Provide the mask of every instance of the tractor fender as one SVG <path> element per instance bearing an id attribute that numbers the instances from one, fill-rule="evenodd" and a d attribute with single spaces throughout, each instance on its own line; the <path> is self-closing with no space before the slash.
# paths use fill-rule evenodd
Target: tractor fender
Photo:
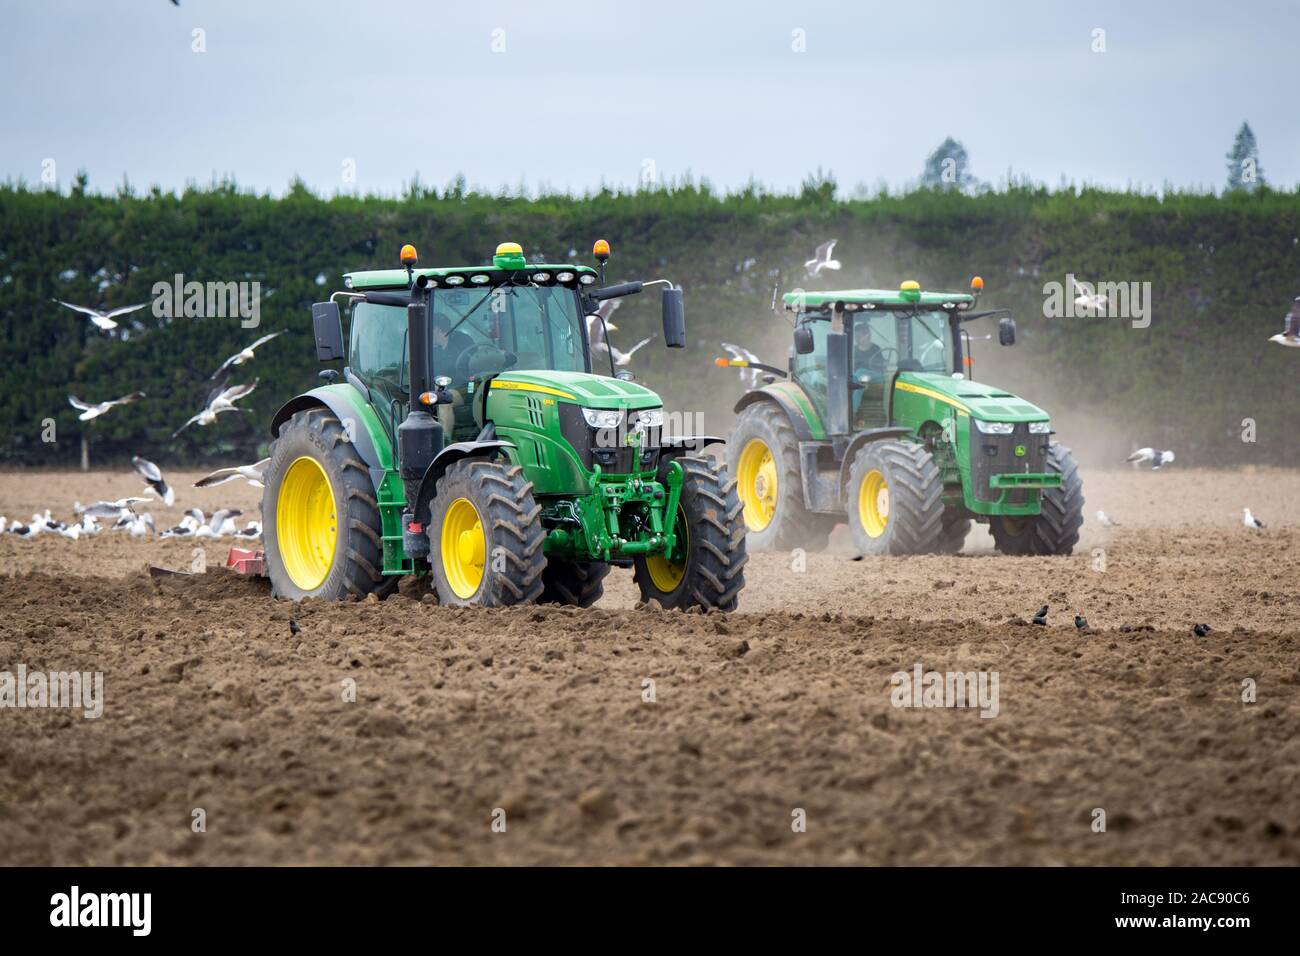
<path id="1" fill-rule="evenodd" d="M 784 412 L 796 434 L 799 441 L 810 441 L 815 439 L 808 426 L 807 421 L 796 405 L 785 395 L 775 391 L 760 390 L 747 392 L 734 406 L 734 412 L 738 414 L 747 408 L 762 402 L 773 403 Z"/>
<path id="2" fill-rule="evenodd" d="M 472 458 L 490 458 L 508 448 L 512 449 L 517 447 L 514 443 L 502 440 L 476 440 L 474 441 L 453 443 L 446 446 L 436 455 L 421 478 L 412 513 L 417 521 L 422 523 L 426 521 L 431 500 L 435 496 L 437 482 L 451 465 L 459 461 Z"/>
<path id="3" fill-rule="evenodd" d="M 702 452 L 706 446 L 713 444 L 726 444 L 726 438 L 710 435 L 701 435 L 699 436 L 681 436 L 661 437 L 659 446 L 661 450 L 661 456 L 672 456 L 690 452 Z"/>
<path id="4" fill-rule="evenodd" d="M 847 446 L 841 463 L 840 484 L 841 489 L 845 488 L 855 455 L 860 448 L 869 443 L 875 441 L 894 439 L 900 439 L 912 434 L 912 430 L 906 427 L 895 426 L 870 429 L 857 433 Z"/>
<path id="5" fill-rule="evenodd" d="M 299 411 L 313 407 L 326 407 L 336 415 L 341 422 L 354 422 L 354 426 L 347 429 L 349 439 L 366 466 L 373 485 L 377 494 L 385 476 L 386 470 L 369 427 L 373 412 L 366 406 L 359 406 L 351 401 L 346 391 L 340 388 L 320 387 L 295 397 L 283 405 L 276 413 L 271 422 L 270 430 L 273 437 L 278 437 L 281 425 Z"/>

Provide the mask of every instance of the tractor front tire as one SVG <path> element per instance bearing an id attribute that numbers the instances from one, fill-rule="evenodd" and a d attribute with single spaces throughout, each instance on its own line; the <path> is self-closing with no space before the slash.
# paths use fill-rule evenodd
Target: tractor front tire
<path id="1" fill-rule="evenodd" d="M 945 518 L 940 535 L 935 548 L 935 553 L 939 554 L 954 555 L 960 552 L 972 526 L 972 521 L 968 518 L 957 518 L 950 521 Z"/>
<path id="2" fill-rule="evenodd" d="M 665 609 L 735 610 L 744 582 L 743 568 L 746 562 L 746 528 L 734 480 L 730 479 L 726 465 L 716 464 L 709 458 L 679 457 L 678 461 L 684 472 L 675 530 L 678 541 L 685 541 L 685 560 L 677 562 L 660 555 L 634 557 L 634 579 L 645 602 L 656 602 Z"/>
<path id="3" fill-rule="evenodd" d="M 429 518 L 430 566 L 440 605 L 497 607 L 536 602 L 542 594 L 544 561 L 541 507 L 534 502 L 532 483 L 525 480 L 522 468 L 505 462 L 478 458 L 454 462 L 438 480 Z"/>
<path id="4" fill-rule="evenodd" d="M 587 608 L 596 603 L 603 595 L 603 582 L 610 570 L 610 565 L 604 562 L 588 561 L 571 561 L 548 557 L 542 577 L 543 591 L 538 603 L 552 603 Z"/>
<path id="5" fill-rule="evenodd" d="M 1007 555 L 1070 555 L 1078 541 L 1083 518 L 1084 497 L 1078 468 L 1069 449 L 1053 441 L 1049 448 L 1046 462 L 1047 470 L 1062 474 L 1062 485 L 1040 491 L 1041 513 L 1037 516 L 994 516 L 989 523 L 997 550 Z"/>
<path id="6" fill-rule="evenodd" d="M 309 597 L 327 600 L 360 599 L 373 592 L 382 598 L 395 591 L 400 577 L 383 575 L 382 524 L 368 469 L 349 440 L 339 419 L 326 407 L 314 407 L 299 411 L 282 424 L 269 449 L 270 459 L 264 481 L 262 512 L 266 565 L 274 596 L 298 600 Z"/>
<path id="7" fill-rule="evenodd" d="M 935 552 L 941 540 L 944 506 L 941 498 L 943 487 L 940 472 L 928 451 L 921 444 L 892 440 L 879 440 L 864 445 L 857 451 L 850 468 L 846 492 L 848 523 L 856 549 L 860 555 L 903 555 Z"/>
<path id="8" fill-rule="evenodd" d="M 742 410 L 727 446 L 730 470 L 737 483 L 737 493 L 744 509 L 744 522 L 747 528 L 747 548 L 756 551 L 787 551 L 796 548 L 822 550 L 839 517 L 811 512 L 805 507 L 798 439 L 785 412 L 770 401 L 761 401 Z"/>

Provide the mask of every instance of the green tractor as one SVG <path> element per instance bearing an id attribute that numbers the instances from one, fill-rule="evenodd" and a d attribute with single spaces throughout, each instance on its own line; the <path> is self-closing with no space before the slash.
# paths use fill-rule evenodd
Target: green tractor
<path id="1" fill-rule="evenodd" d="M 402 269 L 348 273 L 344 290 L 313 306 L 314 339 L 321 362 L 347 359 L 347 368 L 322 371 L 326 384 L 291 399 L 275 415 L 262 504 L 266 571 L 277 596 L 334 600 L 392 593 L 403 575 L 429 575 L 442 604 L 492 606 L 547 602 L 587 607 L 599 600 L 610 565 L 631 566 L 643 599 L 670 608 L 734 609 L 744 583 L 745 529 L 734 481 L 702 449 L 723 439 L 711 436 L 667 436 L 661 398 L 622 373 L 592 344 L 599 303 L 663 283 L 663 330 L 667 347 L 681 348 L 685 340 L 682 293 L 665 280 L 604 284 L 608 242 L 594 247 L 600 270 L 572 264 L 529 264 L 517 243 L 501 243 L 489 266 L 417 268 L 415 248 L 402 247 Z M 344 346 L 340 300 L 350 309 L 349 340 Z"/>
<path id="2" fill-rule="evenodd" d="M 832 529 L 846 518 L 857 550 L 870 555 L 959 552 L 973 522 L 988 523 L 998 550 L 1013 555 L 1064 555 L 1073 551 L 1082 522 L 1083 486 L 1070 451 L 1055 441 L 1047 412 L 1003 390 L 970 381 L 970 337 L 961 326 L 979 318 L 999 317 L 999 343 L 1014 345 L 1016 325 L 1006 310 L 973 311 L 984 282 L 976 276 L 970 294 L 922 291 L 915 281 L 904 282 L 898 291 L 864 290 L 789 293 L 783 296 L 786 310 L 794 313 L 794 343 L 788 369 L 737 360 L 717 359 L 718 366 L 756 366 L 768 383 L 744 395 L 734 408 L 739 416 L 728 444 L 729 461 L 739 489 L 751 549 L 823 548 Z"/>

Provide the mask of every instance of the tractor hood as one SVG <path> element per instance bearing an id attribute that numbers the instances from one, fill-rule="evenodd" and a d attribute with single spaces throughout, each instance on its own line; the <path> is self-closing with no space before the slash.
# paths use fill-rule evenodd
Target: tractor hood
<path id="1" fill-rule="evenodd" d="M 494 389 L 510 389 L 536 392 L 561 400 L 568 400 L 584 407 L 614 409 L 618 408 L 635 409 L 657 408 L 664 404 L 658 394 L 640 385 L 614 378 L 581 372 L 549 371 L 506 371 L 493 378 L 490 387 Z"/>
<path id="2" fill-rule="evenodd" d="M 1049 414 L 1029 402 L 999 388 L 962 379 L 956 379 L 944 374 L 905 371 L 899 374 L 896 383 L 896 389 L 924 395 L 965 412 L 978 419 L 990 421 L 1023 422 L 1049 420 Z"/>

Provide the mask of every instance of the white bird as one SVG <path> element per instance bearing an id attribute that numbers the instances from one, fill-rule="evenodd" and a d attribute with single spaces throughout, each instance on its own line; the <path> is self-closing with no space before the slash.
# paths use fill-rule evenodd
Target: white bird
<path id="1" fill-rule="evenodd" d="M 234 402 L 250 394 L 257 386 L 259 379 L 248 385 L 234 385 L 212 394 L 206 407 L 196 415 L 192 417 L 172 434 L 172 438 L 177 437 L 188 426 L 196 423 L 201 426 L 212 424 L 220 413 L 231 411 L 244 411 L 235 407 Z"/>
<path id="2" fill-rule="evenodd" d="M 236 534 L 238 529 L 234 519 L 243 513 L 238 509 L 222 509 L 215 511 L 208 523 L 199 527 L 194 534 L 198 537 L 209 538 L 218 538 L 224 536 Z"/>
<path id="3" fill-rule="evenodd" d="M 641 340 L 628 351 L 624 352 L 613 346 L 607 339 L 599 321 L 593 321 L 594 316 L 588 316 L 589 341 L 592 358 L 592 368 L 596 368 L 599 361 L 609 361 L 597 357 L 607 355 L 612 357 L 615 366 L 622 367 L 628 364 L 635 352 L 653 340 L 654 335 Z"/>
<path id="4" fill-rule="evenodd" d="M 151 500 L 144 497 L 127 497 L 114 501 L 101 501 L 82 508 L 79 512 L 83 519 L 87 516 L 106 520 L 113 519 L 117 522 L 115 529 L 122 523 L 123 519 L 129 520 L 135 517 L 133 505 Z"/>
<path id="5" fill-rule="evenodd" d="M 234 532 L 234 536 L 247 539 L 260 539 L 262 532 L 261 522 L 250 520 L 246 524 L 244 529 Z"/>
<path id="6" fill-rule="evenodd" d="M 817 246 L 813 258 L 804 263 L 809 276 L 816 277 L 823 269 L 838 270 L 842 267 L 840 261 L 831 258 L 833 250 L 838 240 L 832 239 Z"/>
<path id="7" fill-rule="evenodd" d="M 1118 527 L 1119 523 L 1112 520 L 1103 510 L 1098 510 L 1096 513 L 1096 518 L 1099 524 L 1108 528 Z"/>
<path id="8" fill-rule="evenodd" d="M 54 299 L 57 303 L 73 310 L 87 315 L 95 326 L 104 331 L 110 331 L 118 327 L 118 322 L 114 321 L 115 317 L 137 311 L 146 307 L 150 303 L 121 307 L 106 311 L 77 305 L 60 300 Z"/>
<path id="9" fill-rule="evenodd" d="M 1082 284 L 1076 279 L 1074 283 L 1076 291 L 1080 293 L 1074 300 L 1074 304 L 1080 309 L 1086 311 L 1100 310 L 1105 306 L 1108 300 L 1105 296 L 1089 291 L 1089 287 Z"/>
<path id="10" fill-rule="evenodd" d="M 136 516 L 131 522 L 128 529 L 130 536 L 134 538 L 144 536 L 155 531 L 155 525 L 154 520 L 151 514 L 147 513 Z"/>
<path id="11" fill-rule="evenodd" d="M 0 534 L 2 534 L 6 531 L 7 520 L 4 515 L 0 515 Z"/>
<path id="12" fill-rule="evenodd" d="M 1243 524 L 1248 528 L 1252 530 L 1257 531 L 1265 529 L 1267 526 L 1252 514 L 1248 507 L 1242 507 L 1243 517 Z"/>
<path id="13" fill-rule="evenodd" d="M 762 361 L 754 353 L 743 347 L 728 343 L 722 341 L 721 347 L 731 355 L 732 359 L 753 363 Z M 755 389 L 758 385 L 760 370 L 752 367 L 738 367 L 737 369 L 746 392 Z"/>
<path id="14" fill-rule="evenodd" d="M 254 358 L 254 350 L 283 333 L 284 329 L 261 337 L 234 355 L 230 355 L 211 377 L 214 381 L 220 374 L 228 368 L 244 364 Z"/>
<path id="15" fill-rule="evenodd" d="M 251 465 L 244 465 L 218 469 L 209 474 L 204 476 L 194 483 L 194 487 L 204 488 L 213 487 L 238 478 L 243 478 L 248 481 L 250 485 L 256 488 L 263 488 L 263 478 L 265 470 L 271 460 L 267 457 Z"/>
<path id="16" fill-rule="evenodd" d="M 1300 297 L 1296 297 L 1290 311 L 1284 318 L 1284 327 L 1282 332 L 1270 337 L 1268 341 L 1287 347 L 1300 347 Z"/>
<path id="17" fill-rule="evenodd" d="M 168 508 L 174 504 L 174 490 L 166 483 L 158 466 L 152 462 L 137 456 L 133 456 L 132 463 L 136 470 L 145 480 L 148 484 L 146 491 L 151 490 L 159 495 Z"/>
<path id="18" fill-rule="evenodd" d="M 145 397 L 145 392 L 135 392 L 115 400 L 110 400 L 93 405 L 85 402 L 74 396 L 69 396 L 69 404 L 83 413 L 78 416 L 79 421 L 90 421 L 104 414 L 113 407 L 130 403 Z"/>
<path id="19" fill-rule="evenodd" d="M 1149 447 L 1143 447 L 1134 452 L 1124 461 L 1134 464 L 1135 467 L 1143 462 L 1152 461 L 1152 470 L 1157 470 L 1165 464 L 1172 463 L 1175 459 L 1175 453 L 1170 450 L 1158 451 Z"/>
<path id="20" fill-rule="evenodd" d="M 622 299 L 616 298 L 602 301 L 596 312 L 586 316 L 588 339 L 594 341 L 597 336 L 603 337 L 603 331 L 594 331 L 599 328 L 603 319 L 604 328 L 611 331 L 617 331 L 618 327 L 611 321 L 612 315 L 622 304 Z"/>

